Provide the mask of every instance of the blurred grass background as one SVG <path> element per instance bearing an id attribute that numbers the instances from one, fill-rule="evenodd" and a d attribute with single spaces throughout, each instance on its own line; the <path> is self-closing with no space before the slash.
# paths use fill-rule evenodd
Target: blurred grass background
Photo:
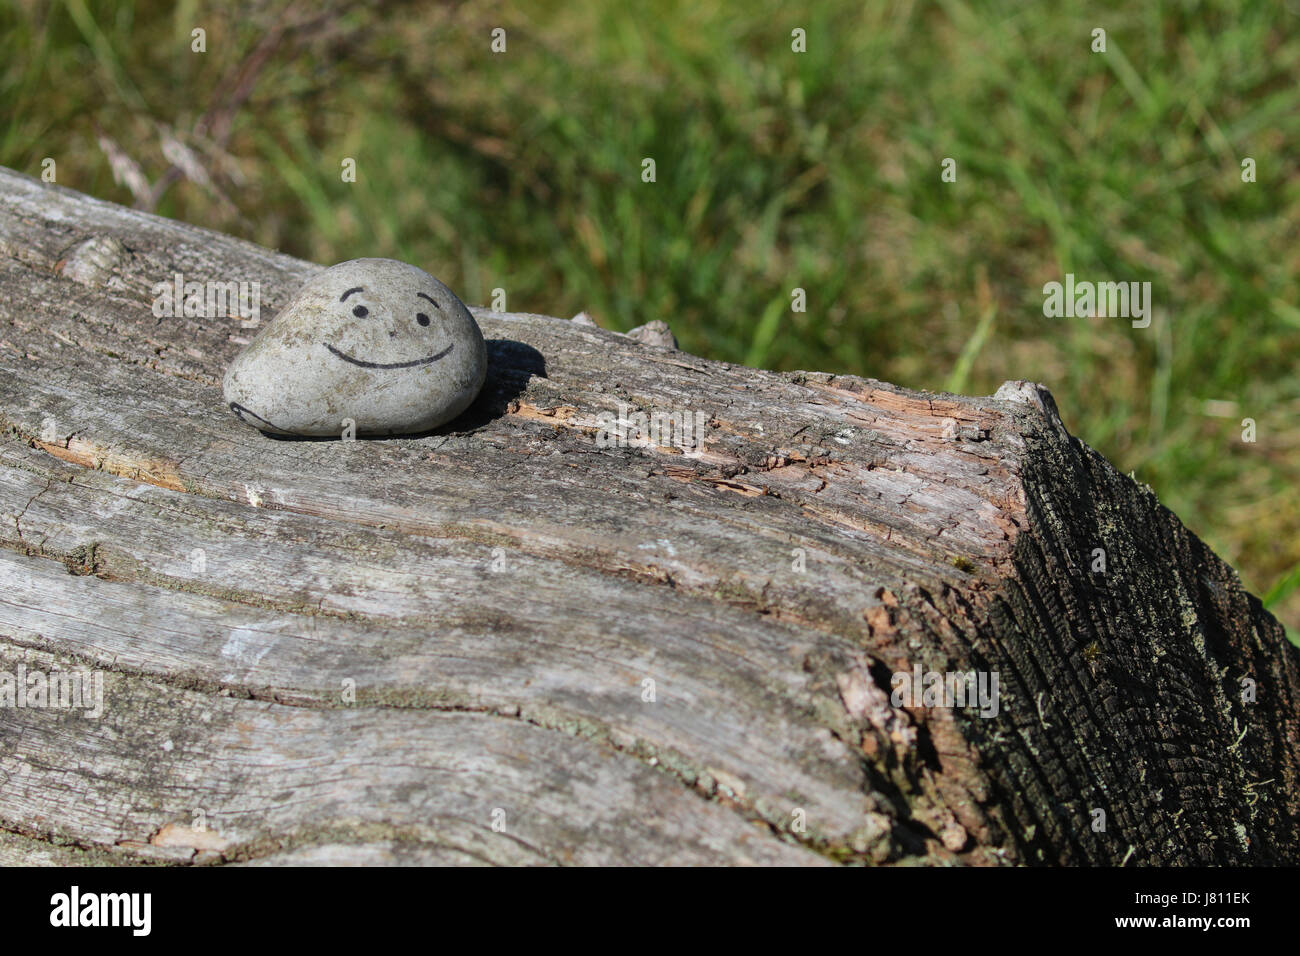
<path id="1" fill-rule="evenodd" d="M 43 157 L 55 157 L 61 185 L 243 236 L 325 264 L 364 255 L 397 257 L 427 268 L 475 304 L 504 287 L 509 309 L 568 316 L 584 309 L 615 330 L 665 318 L 689 352 L 756 366 L 855 373 L 918 388 L 989 394 L 1005 379 L 1037 379 L 1052 388 L 1069 428 L 1143 482 L 1240 572 L 1295 636 L 1300 627 L 1300 302 L 1300 2 L 879 2 L 575 2 L 228 4 L 20 0 L 0 11 L 0 164 L 39 176 Z M 1127 319 L 1045 319 L 1041 286 L 1068 273 L 1094 281 L 1151 281 L 1157 310 L 1150 329 L 1132 329 Z M 1107 30 L 1107 53 L 1090 52 L 1094 27 Z M 807 312 L 790 311 L 792 288 L 807 290 Z M 957 160 L 957 182 L 940 182 L 943 158 Z M 656 159 L 657 182 L 641 182 L 642 158 Z M 1255 159 L 1258 182 L 1242 183 L 1242 158 Z M 506 53 L 490 51 L 493 28 L 506 29 Z M 343 158 L 357 160 L 357 182 L 341 181 Z M 807 53 L 791 52 L 794 28 L 807 31 Z M 1257 442 L 1242 442 L 1242 418 L 1256 420 Z M 206 53 L 191 52 L 193 28 L 206 30 Z"/>

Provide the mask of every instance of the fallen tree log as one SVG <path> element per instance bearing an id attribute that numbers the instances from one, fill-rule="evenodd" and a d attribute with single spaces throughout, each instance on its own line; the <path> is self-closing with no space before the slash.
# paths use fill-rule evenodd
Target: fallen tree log
<path id="1" fill-rule="evenodd" d="M 155 317 L 160 282 L 258 282 L 267 319 L 319 267 L 196 227 L 153 217 L 0 170 L 0 674 L 100 673 L 103 715 L 53 706 L 0 707 L 0 862 L 717 863 L 1231 864 L 1300 862 L 1300 661 L 1279 626 L 1230 569 L 1143 488 L 1068 433 L 1047 390 L 1019 381 L 986 398 L 925 394 L 846 375 L 758 372 L 572 321 L 474 310 L 490 346 L 489 382 L 465 417 L 429 436 L 367 441 L 273 441 L 244 426 L 221 404 L 221 373 L 250 333 L 237 315 Z M 995 707 L 893 706 L 899 676 L 932 673 L 997 678 Z M 702 449 L 609 440 L 620 408 L 634 431 L 667 411 L 705 422 Z"/>

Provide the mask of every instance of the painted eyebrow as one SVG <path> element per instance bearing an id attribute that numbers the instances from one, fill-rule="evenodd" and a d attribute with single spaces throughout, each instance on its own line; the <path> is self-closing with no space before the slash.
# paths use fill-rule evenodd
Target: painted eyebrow
<path id="1" fill-rule="evenodd" d="M 352 295 L 354 293 L 360 292 L 364 291 L 363 287 L 357 287 L 350 289 L 343 293 L 339 301 L 341 302 L 346 300 L 348 296 Z"/>
<path id="2" fill-rule="evenodd" d="M 440 307 L 436 301 L 426 294 L 422 292 L 418 292 L 417 296 L 424 298 L 440 310 Z"/>

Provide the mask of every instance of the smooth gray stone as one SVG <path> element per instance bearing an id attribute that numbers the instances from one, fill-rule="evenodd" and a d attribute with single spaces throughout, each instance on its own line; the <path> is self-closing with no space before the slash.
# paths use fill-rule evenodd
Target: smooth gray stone
<path id="1" fill-rule="evenodd" d="M 454 419 L 468 407 L 480 391 L 486 377 L 487 357 L 481 330 L 464 304 L 443 283 L 416 267 L 395 260 L 370 258 L 342 262 L 313 277 L 231 362 L 223 381 L 224 398 L 240 420 L 267 433 L 306 436 L 342 436 L 351 424 L 357 435 L 409 434 L 429 430 Z"/>

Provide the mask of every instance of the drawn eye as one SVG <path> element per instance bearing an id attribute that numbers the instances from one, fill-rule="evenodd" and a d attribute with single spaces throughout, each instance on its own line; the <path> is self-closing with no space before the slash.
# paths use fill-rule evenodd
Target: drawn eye
<path id="1" fill-rule="evenodd" d="M 367 316 L 368 312 L 367 308 L 361 305 L 357 305 L 353 310 L 354 315 L 359 318 L 363 318 Z"/>
<path id="2" fill-rule="evenodd" d="M 430 319 L 428 315 L 424 313 L 419 313 L 416 317 L 417 322 L 422 326 L 428 326 L 430 322 Z"/>

